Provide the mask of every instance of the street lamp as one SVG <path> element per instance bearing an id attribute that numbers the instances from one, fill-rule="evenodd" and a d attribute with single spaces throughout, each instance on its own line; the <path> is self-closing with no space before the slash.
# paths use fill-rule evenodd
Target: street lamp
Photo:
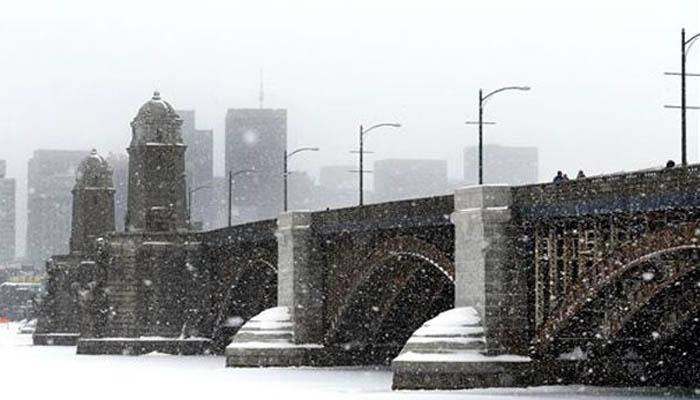
<path id="1" fill-rule="evenodd" d="M 286 212 L 288 209 L 288 174 L 289 176 L 288 167 L 288 160 L 294 155 L 301 152 L 308 151 L 319 151 L 319 147 L 302 147 L 296 149 L 288 154 L 285 148 L 284 155 L 284 169 L 283 173 L 284 181 L 284 211 Z"/>
<path id="2" fill-rule="evenodd" d="M 483 125 L 489 123 L 484 123 L 483 118 L 483 110 L 487 99 L 496 94 L 505 91 L 512 90 L 529 91 L 531 87 L 525 86 L 511 86 L 507 87 L 504 87 L 493 91 L 484 96 L 481 88 L 479 91 L 479 111 L 477 123 L 479 127 L 478 159 L 479 167 L 478 185 L 483 184 Z M 473 121 L 468 121 L 467 124 L 473 124 Z"/>
<path id="3" fill-rule="evenodd" d="M 192 204 L 192 200 L 193 194 L 202 189 L 209 189 L 214 187 L 215 186 L 207 185 L 201 185 L 188 191 L 188 204 L 187 213 L 190 224 L 192 223 L 192 216 L 191 212 Z"/>
<path id="4" fill-rule="evenodd" d="M 687 55 L 690 49 L 696 40 L 700 38 L 700 33 L 696 34 L 689 39 L 686 40 L 685 28 L 681 30 L 681 73 L 666 73 L 666 75 L 681 75 L 681 106 L 664 106 L 667 108 L 681 109 L 681 123 L 682 135 L 681 139 L 682 153 L 682 165 L 687 165 L 686 134 L 687 130 L 686 113 L 687 109 L 699 110 L 700 107 L 687 106 L 686 99 L 686 76 L 700 76 L 700 74 L 690 74 L 686 73 L 686 67 Z"/>
<path id="5" fill-rule="evenodd" d="M 363 164 L 363 156 L 364 152 L 363 148 L 364 144 L 364 136 L 374 129 L 382 127 L 391 127 L 398 128 L 402 126 L 398 123 L 381 123 L 372 126 L 366 129 L 363 128 L 363 125 L 360 125 L 359 136 L 359 171 L 358 169 L 359 177 L 359 205 L 362 206 L 363 204 L 363 177 L 364 173 Z"/>
<path id="6" fill-rule="evenodd" d="M 239 171 L 233 172 L 233 170 L 229 170 L 228 183 L 228 226 L 230 227 L 232 223 L 232 188 L 233 178 L 238 175 L 246 173 L 253 173 L 256 171 L 253 169 L 244 169 Z"/>

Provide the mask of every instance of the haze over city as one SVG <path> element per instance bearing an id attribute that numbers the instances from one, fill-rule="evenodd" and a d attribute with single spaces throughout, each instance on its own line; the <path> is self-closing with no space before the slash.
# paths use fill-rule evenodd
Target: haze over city
<path id="1" fill-rule="evenodd" d="M 18 179 L 17 255 L 24 253 L 27 160 L 35 149 L 97 149 L 102 153 L 123 152 L 130 138 L 129 121 L 155 88 L 178 109 L 196 109 L 198 128 L 214 130 L 215 175 L 223 175 L 224 118 L 227 108 L 258 108 L 260 68 L 264 71 L 264 106 L 288 109 L 288 148 L 309 145 L 322 148 L 318 153 L 294 160 L 294 167 L 315 175 L 322 164 L 354 164 L 358 125 L 397 121 L 403 128 L 374 134 L 366 147 L 376 152 L 367 161 L 389 158 L 446 158 L 451 179 L 462 178 L 462 147 L 476 144 L 476 127 L 463 124 L 476 118 L 478 88 L 487 90 L 507 85 L 529 85 L 533 90 L 493 99 L 485 117 L 498 123 L 486 128 L 485 143 L 538 146 L 540 180 L 549 180 L 559 168 L 571 174 L 582 168 L 588 175 L 656 166 L 680 157 L 679 111 L 663 109 L 663 104 L 679 104 L 679 78 L 662 74 L 679 69 L 679 27 L 700 27 L 700 3 L 694 0 L 561 2 L 540 0 L 524 2 L 502 0 L 485 2 L 372 1 L 346 2 L 309 1 L 217 2 L 123 1 L 116 3 L 27 1 L 5 5 L 0 20 L 0 50 L 4 55 L 0 85 L 0 127 L 5 139 L 0 158 L 8 160 L 8 176 Z M 690 162 L 697 162 L 698 113 L 689 112 Z M 690 106 L 700 104 L 698 79 L 689 78 L 688 95 Z M 689 72 L 700 72 L 699 51 L 689 58 Z"/>
<path id="2" fill-rule="evenodd" d="M 243 399 L 428 399 L 454 397 L 478 399 L 680 399 L 700 396 L 700 45 L 700 0 L 297 0 L 226 1 L 126 0 L 116 2 L 28 0 L 0 6 L 0 127 L 4 141 L 0 151 L 0 371 L 3 399 L 30 399 L 162 397 L 207 399 L 230 395 Z"/>

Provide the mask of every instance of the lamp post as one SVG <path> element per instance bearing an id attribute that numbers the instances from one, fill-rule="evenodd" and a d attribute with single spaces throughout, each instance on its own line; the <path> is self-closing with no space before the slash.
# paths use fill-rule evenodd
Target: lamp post
<path id="1" fill-rule="evenodd" d="M 477 123 L 479 127 L 478 154 L 478 184 L 483 185 L 483 125 L 488 123 L 483 122 L 483 110 L 487 99 L 496 94 L 505 91 L 512 90 L 529 91 L 531 87 L 525 86 L 508 86 L 510 87 L 505 87 L 492 91 L 484 96 L 481 88 L 479 91 L 479 102 L 478 119 Z M 469 124 L 475 123 L 473 121 L 466 122 Z"/>
<path id="2" fill-rule="evenodd" d="M 687 151 L 686 147 L 687 141 L 687 126 L 686 113 L 687 109 L 686 96 L 686 69 L 687 55 L 694 42 L 700 37 L 700 33 L 696 34 L 686 41 L 685 29 L 682 29 L 681 36 L 681 114 L 682 136 L 681 140 L 682 144 L 682 165 L 687 165 Z"/>
<path id="3" fill-rule="evenodd" d="M 364 143 L 364 137 L 371 131 L 377 128 L 384 127 L 391 127 L 398 128 L 402 126 L 398 123 L 381 123 L 372 126 L 366 129 L 363 128 L 363 125 L 360 125 L 359 136 L 359 167 L 358 171 L 359 175 L 359 205 L 362 206 L 363 204 L 363 178 L 364 172 L 363 165 Z"/>
<path id="4" fill-rule="evenodd" d="M 700 33 L 696 34 L 689 39 L 686 40 L 685 28 L 681 30 L 681 72 L 668 72 L 664 75 L 672 75 L 681 77 L 681 105 L 666 105 L 665 108 L 676 109 L 681 109 L 681 157 L 682 165 L 687 165 L 687 124 L 686 113 L 688 109 L 695 110 L 700 110 L 700 107 L 694 106 L 688 106 L 686 100 L 686 78 L 689 76 L 696 77 L 700 77 L 700 74 L 687 73 L 686 68 L 687 56 L 690 49 L 696 40 L 700 38 Z"/>
<path id="5" fill-rule="evenodd" d="M 192 200 L 193 194 L 202 189 L 210 189 L 214 187 L 210 185 L 202 185 L 197 187 L 196 187 L 188 191 L 188 206 L 187 211 L 188 219 L 191 226 L 192 220 L 192 216 L 191 212 L 192 204 Z"/>
<path id="6" fill-rule="evenodd" d="M 229 170 L 228 181 L 228 226 L 230 227 L 232 223 L 232 215 L 231 211 L 232 207 L 232 190 L 233 178 L 238 175 L 246 173 L 253 173 L 256 171 L 253 169 L 242 169 L 244 170 L 239 170 L 233 173 L 233 170 Z"/>
<path id="7" fill-rule="evenodd" d="M 289 176 L 288 167 L 288 160 L 294 155 L 301 152 L 308 151 L 319 151 L 319 147 L 302 147 L 296 149 L 288 154 L 285 148 L 284 155 L 284 168 L 283 172 L 284 184 L 284 211 L 287 212 L 288 210 L 288 174 Z"/>

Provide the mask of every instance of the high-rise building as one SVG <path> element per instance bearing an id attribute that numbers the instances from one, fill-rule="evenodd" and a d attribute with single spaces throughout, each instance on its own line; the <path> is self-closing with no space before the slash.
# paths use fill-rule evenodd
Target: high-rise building
<path id="1" fill-rule="evenodd" d="M 485 145 L 483 151 L 483 183 L 497 183 L 513 185 L 520 185 L 538 182 L 538 149 L 534 147 L 521 147 L 494 145 Z M 464 149 L 464 179 L 466 184 L 478 184 L 478 147 L 471 146 Z"/>
<path id="2" fill-rule="evenodd" d="M 212 183 L 213 189 L 211 189 L 212 203 L 212 214 L 214 218 L 212 225 L 207 229 L 218 229 L 227 226 L 228 222 L 228 207 L 227 209 L 228 201 L 228 177 L 218 176 L 214 176 Z M 234 187 L 231 192 L 235 192 L 236 188 Z"/>
<path id="3" fill-rule="evenodd" d="M 113 171 L 113 186 L 115 190 L 114 196 L 115 210 L 115 226 L 117 231 L 124 231 L 125 227 L 126 210 L 127 206 L 128 174 L 128 155 L 124 153 L 122 154 L 109 153 L 106 158 L 108 165 L 110 165 Z"/>
<path id="4" fill-rule="evenodd" d="M 36 150 L 28 163 L 27 244 L 26 249 L 28 257 L 37 269 L 42 269 L 47 258 L 54 254 L 65 254 L 68 250 L 69 236 L 70 238 L 72 200 L 71 191 L 74 185 L 77 167 L 83 159 L 89 155 L 89 151 L 61 150 Z"/>
<path id="5" fill-rule="evenodd" d="M 6 178 L 6 160 L 0 160 L 0 262 L 13 260 L 15 256 L 15 191 L 16 189 L 15 180 L 11 178 Z"/>
<path id="6" fill-rule="evenodd" d="M 288 180 L 288 210 L 316 210 L 319 205 L 318 188 L 310 174 L 305 171 L 289 171 Z"/>
<path id="7" fill-rule="evenodd" d="M 320 167 L 319 186 L 319 205 L 323 208 L 335 208 L 354 206 L 358 200 L 358 178 L 357 173 L 351 173 L 358 168 L 352 165 L 330 165 Z"/>
<path id="8" fill-rule="evenodd" d="M 225 164 L 227 173 L 248 169 L 254 169 L 255 173 L 237 175 L 232 205 L 238 210 L 239 218 L 236 222 L 241 222 L 271 218 L 276 218 L 283 209 L 283 167 L 287 138 L 287 114 L 285 109 L 229 109 L 226 118 Z"/>
<path id="9" fill-rule="evenodd" d="M 446 194 L 447 190 L 447 164 L 445 160 L 414 159 L 387 159 L 374 162 L 374 192 L 372 198 L 372 202 L 383 202 L 414 198 L 427 197 Z"/>
<path id="10" fill-rule="evenodd" d="M 186 206 L 185 161 L 185 153 L 186 147 L 183 141 L 181 132 L 182 120 L 169 103 L 161 99 L 160 94 L 156 91 L 151 100 L 147 101 L 139 110 L 137 115 L 131 123 L 132 129 L 132 137 L 129 149 L 129 178 L 127 204 L 126 231 L 165 231 L 186 229 L 188 220 Z"/>
<path id="11" fill-rule="evenodd" d="M 185 156 L 185 165 L 188 194 L 193 190 L 198 190 L 191 193 L 191 221 L 202 222 L 205 229 L 213 228 L 216 218 L 216 210 L 214 210 L 213 191 L 213 131 L 196 129 L 195 110 L 178 110 L 177 112 L 183 120 L 182 131 L 183 140 L 187 148 Z"/>

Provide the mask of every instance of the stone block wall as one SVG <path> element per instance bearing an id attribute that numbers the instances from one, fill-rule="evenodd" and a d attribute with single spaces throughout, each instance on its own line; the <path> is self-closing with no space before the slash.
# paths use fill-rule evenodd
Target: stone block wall
<path id="1" fill-rule="evenodd" d="M 49 259 L 46 264 L 47 277 L 46 290 L 40 305 L 39 316 L 37 324 L 36 333 L 44 334 L 49 333 L 78 333 L 80 324 L 80 289 L 77 270 L 82 260 L 81 256 L 59 255 Z"/>

